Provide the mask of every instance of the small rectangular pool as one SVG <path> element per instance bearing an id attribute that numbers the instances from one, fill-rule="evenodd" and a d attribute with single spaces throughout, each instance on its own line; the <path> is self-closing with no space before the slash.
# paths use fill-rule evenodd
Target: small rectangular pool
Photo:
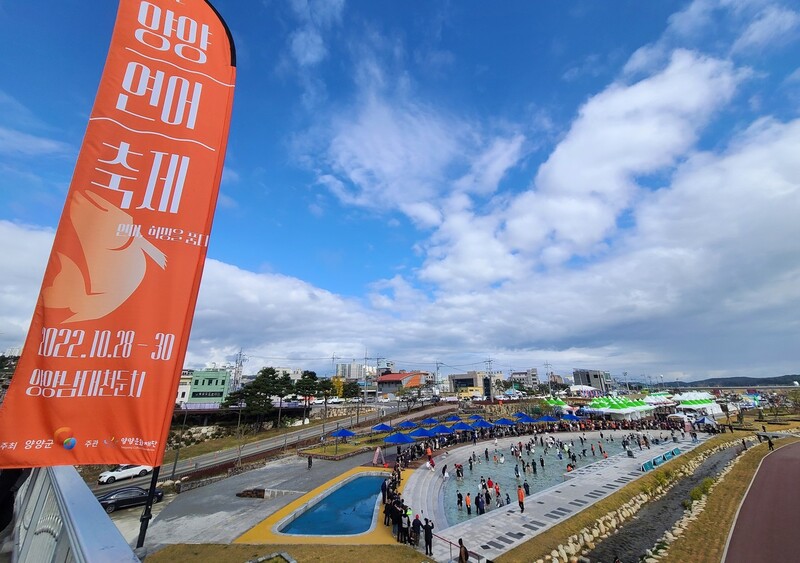
<path id="1" fill-rule="evenodd" d="M 379 475 L 369 475 L 356 477 L 322 498 L 315 504 L 279 530 L 282 534 L 313 535 L 351 535 L 364 533 L 370 530 L 377 505 L 381 496 L 381 484 L 386 477 Z"/>

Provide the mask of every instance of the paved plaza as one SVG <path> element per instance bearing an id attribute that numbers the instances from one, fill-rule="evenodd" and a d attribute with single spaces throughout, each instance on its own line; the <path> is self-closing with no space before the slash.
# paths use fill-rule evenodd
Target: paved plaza
<path id="1" fill-rule="evenodd" d="M 683 440 L 678 436 L 677 444 L 671 440 L 640 451 L 635 449 L 633 458 L 619 454 L 584 465 L 565 476 L 562 483 L 532 494 L 525 499 L 525 512 L 521 515 L 514 491 L 510 491 L 512 503 L 446 528 L 437 526 L 435 532 L 441 539 L 435 538 L 433 544 L 435 561 L 448 561 L 458 553 L 454 546 L 461 537 L 470 551 L 481 558 L 492 559 L 518 546 L 600 500 L 644 474 L 640 468 L 641 464 L 676 448 L 680 449 L 681 455 L 698 445 L 709 436 L 701 433 L 699 442 L 692 442 L 688 434 Z M 417 470 L 410 476 L 403 495 L 406 501 L 416 512 L 418 507 L 427 517 L 444 524 L 444 502 L 454 503 L 456 499 L 441 499 L 442 480 L 440 472 L 423 469 Z M 447 455 L 441 454 L 434 458 L 438 465 L 444 463 L 464 463 L 475 448 L 471 443 L 451 449 Z M 500 438 L 497 448 L 508 452 L 511 443 L 525 442 L 530 436 Z M 566 442 L 574 439 L 577 443 L 579 433 L 560 432 L 552 436 Z M 605 430 L 604 436 L 613 435 L 618 442 L 626 432 Z M 599 432 L 585 432 L 586 439 L 596 443 L 599 439 Z M 659 437 L 658 430 L 650 432 L 653 437 Z"/>
<path id="2" fill-rule="evenodd" d="M 456 544 L 461 537 L 470 551 L 479 559 L 493 559 L 552 527 L 643 475 L 640 465 L 677 447 L 685 454 L 708 436 L 702 435 L 696 444 L 687 436 L 676 443 L 670 440 L 640 451 L 635 447 L 635 459 L 619 453 L 583 466 L 564 476 L 561 483 L 528 496 L 525 501 L 525 513 L 521 515 L 514 491 L 510 491 L 513 503 L 450 526 L 446 527 L 445 504 L 456 500 L 442 498 L 443 480 L 440 472 L 423 468 L 404 470 L 403 498 L 415 513 L 433 520 L 436 524 L 433 546 L 435 561 L 448 561 L 457 554 Z M 179 495 L 162 510 L 151 524 L 147 544 L 150 552 L 173 543 L 234 543 L 243 534 L 249 541 L 258 536 L 255 532 L 272 515 L 292 504 L 302 504 L 348 472 L 358 467 L 371 465 L 372 452 L 337 461 L 315 460 L 312 470 L 308 469 L 304 458 L 294 456 L 268 463 L 263 467 Z M 382 514 L 375 530 L 366 534 L 326 542 L 324 538 L 288 538 L 281 543 L 350 543 L 360 544 L 393 543 L 389 530 L 382 525 Z M 465 463 L 472 451 L 494 446 L 493 442 L 480 442 L 474 447 L 471 442 L 439 451 L 435 457 L 438 468 L 445 464 Z M 235 493 L 252 487 L 263 487 L 273 492 L 268 499 L 238 498 Z M 578 441 L 579 434 L 596 443 L 599 439 L 599 431 L 582 433 L 556 433 L 552 436 L 565 442 Z M 501 438 L 496 446 L 499 451 L 509 452 L 510 444 L 528 440 L 530 435 Z M 619 442 L 625 431 L 603 431 Z M 276 542 L 275 535 L 264 534 L 263 543 Z M 659 437 L 659 431 L 651 431 L 651 437 Z"/>

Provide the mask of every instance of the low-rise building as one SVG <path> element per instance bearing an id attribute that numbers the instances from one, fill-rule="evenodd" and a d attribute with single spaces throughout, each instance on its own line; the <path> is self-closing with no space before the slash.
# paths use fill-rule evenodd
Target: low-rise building
<path id="1" fill-rule="evenodd" d="M 539 385 L 540 381 L 539 380 L 537 368 L 531 368 L 525 371 L 515 371 L 511 373 L 509 380 L 514 384 L 523 386 L 527 388 L 534 388 Z"/>
<path id="2" fill-rule="evenodd" d="M 574 369 L 573 372 L 574 385 L 586 385 L 600 390 L 602 394 L 608 393 L 612 385 L 612 381 L 610 372 L 597 370 L 578 369 Z"/>
<path id="3" fill-rule="evenodd" d="M 425 386 L 428 382 L 430 375 L 426 372 L 415 371 L 411 372 L 387 373 L 377 378 L 377 393 L 396 393 L 403 388 L 417 388 Z"/>
<path id="4" fill-rule="evenodd" d="M 481 390 L 479 394 L 488 398 L 493 397 L 493 389 L 499 381 L 503 381 L 503 373 L 500 371 L 493 371 L 489 372 L 481 371 L 470 371 L 465 373 L 448 375 L 449 386 L 451 391 L 460 395 L 465 388 L 478 388 Z"/>
<path id="5" fill-rule="evenodd" d="M 188 397 L 185 402 L 192 404 L 203 403 L 222 403 L 227 396 L 229 388 L 229 381 L 231 374 L 227 369 L 205 369 L 192 371 L 190 388 Z"/>

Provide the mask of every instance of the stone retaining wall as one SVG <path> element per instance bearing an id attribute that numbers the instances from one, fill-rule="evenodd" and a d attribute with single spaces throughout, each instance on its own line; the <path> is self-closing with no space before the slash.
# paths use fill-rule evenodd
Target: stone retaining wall
<path id="1" fill-rule="evenodd" d="M 594 524 L 586 527 L 568 538 L 548 555 L 543 558 L 538 559 L 536 563 L 543 563 L 548 560 L 554 563 L 576 563 L 589 560 L 583 556 L 595 548 L 597 542 L 607 538 L 628 520 L 634 517 L 644 505 L 662 497 L 681 479 L 693 474 L 698 467 L 710 456 L 724 449 L 739 445 L 740 441 L 731 441 L 697 454 L 686 462 L 679 468 L 669 471 L 661 471 L 667 480 L 663 484 L 658 484 L 641 492 L 615 510 L 611 511 L 597 519 Z M 691 508 L 698 510 L 705 506 L 705 498 L 700 506 Z M 649 555 L 652 559 L 653 555 L 651 551 Z M 685 529 L 685 525 L 678 533 Z"/>

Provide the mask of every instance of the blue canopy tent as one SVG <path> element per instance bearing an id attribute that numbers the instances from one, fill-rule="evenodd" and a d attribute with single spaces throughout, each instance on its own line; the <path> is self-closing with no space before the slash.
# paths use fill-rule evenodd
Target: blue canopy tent
<path id="1" fill-rule="evenodd" d="M 479 419 L 474 422 L 473 425 L 474 428 L 490 428 L 494 426 L 493 424 L 483 419 Z"/>
<path id="2" fill-rule="evenodd" d="M 430 429 L 434 434 L 449 434 L 453 433 L 453 430 L 449 427 L 440 424 Z"/>
<path id="3" fill-rule="evenodd" d="M 559 420 L 555 418 L 547 415 L 543 416 L 536 420 L 536 422 L 556 422 Z"/>
<path id="4" fill-rule="evenodd" d="M 391 432 L 393 428 L 389 425 L 384 423 L 381 423 L 377 425 L 372 427 L 372 430 L 376 432 Z"/>
<path id="5" fill-rule="evenodd" d="M 426 438 L 431 437 L 435 435 L 432 429 L 427 429 L 420 427 L 410 432 L 409 431 L 409 436 L 416 438 Z"/>
<path id="6" fill-rule="evenodd" d="M 579 417 L 572 414 L 567 414 L 563 416 L 562 417 L 563 420 L 574 421 L 579 421 L 580 419 Z"/>
<path id="7" fill-rule="evenodd" d="M 459 421 L 450 428 L 455 431 L 469 431 L 474 430 L 472 426 L 464 422 Z"/>
<path id="8" fill-rule="evenodd" d="M 472 414 L 474 415 L 470 415 L 468 418 L 472 420 L 482 420 L 483 418 L 482 416 L 477 414 Z"/>
<path id="9" fill-rule="evenodd" d="M 422 426 L 423 425 L 434 425 L 438 424 L 439 421 L 437 419 L 430 417 L 428 417 L 421 421 Z"/>
<path id="10" fill-rule="evenodd" d="M 508 426 L 512 426 L 517 423 L 507 418 L 500 418 L 494 422 L 495 425 Z"/>
<path id="11" fill-rule="evenodd" d="M 414 438 L 404 434 L 398 432 L 387 436 L 383 440 L 387 443 L 394 444 L 407 444 L 415 442 Z"/>
<path id="12" fill-rule="evenodd" d="M 335 454 L 339 453 L 338 452 L 338 438 L 344 438 L 354 436 L 356 435 L 356 433 L 346 428 L 340 428 L 330 433 L 330 437 L 331 436 L 336 438 L 335 447 Z"/>
<path id="13" fill-rule="evenodd" d="M 518 417 L 517 421 L 520 423 L 525 424 L 535 423 L 537 421 L 531 417 L 527 415 L 523 415 L 523 416 Z"/>
<path id="14" fill-rule="evenodd" d="M 416 428 L 418 426 L 416 423 L 409 420 L 406 420 L 396 425 L 396 427 L 404 429 Z"/>
<path id="15" fill-rule="evenodd" d="M 514 416 L 516 418 L 528 417 L 527 413 L 526 413 L 519 411 L 515 413 L 511 416 Z"/>
<path id="16" fill-rule="evenodd" d="M 449 416 L 444 420 L 447 422 L 458 422 L 461 420 L 459 416 L 454 414 Z"/>

